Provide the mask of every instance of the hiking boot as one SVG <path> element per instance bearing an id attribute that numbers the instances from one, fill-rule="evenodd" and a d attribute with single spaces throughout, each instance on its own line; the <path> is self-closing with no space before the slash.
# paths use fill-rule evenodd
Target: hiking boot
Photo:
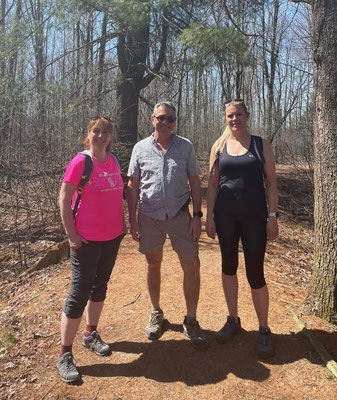
<path id="1" fill-rule="evenodd" d="M 227 321 L 223 327 L 216 334 L 216 341 L 221 344 L 223 344 L 230 340 L 233 336 L 235 334 L 241 329 L 241 325 L 240 318 L 238 318 L 238 322 L 236 324 L 235 322 L 235 318 L 231 316 L 227 316 Z"/>
<path id="2" fill-rule="evenodd" d="M 271 357 L 274 353 L 274 347 L 273 345 L 272 334 L 269 328 L 266 328 L 260 327 L 259 330 L 258 344 L 257 349 L 257 353 L 260 358 L 266 358 Z"/>
<path id="3" fill-rule="evenodd" d="M 61 379 L 65 382 L 67 383 L 71 383 L 79 379 L 80 375 L 76 368 L 74 364 L 73 357 L 72 353 L 68 352 L 67 352 L 58 358 L 56 366 L 60 374 Z"/>
<path id="4" fill-rule="evenodd" d="M 190 339 L 192 347 L 196 349 L 206 349 L 208 346 L 208 342 L 203 332 L 201 331 L 199 323 L 196 320 L 192 322 L 187 322 L 187 317 L 185 317 L 183 324 L 183 331 L 184 335 L 188 337 Z"/>
<path id="5" fill-rule="evenodd" d="M 100 336 L 97 331 L 93 331 L 89 336 L 85 336 L 85 333 L 83 333 L 82 341 L 82 345 L 87 348 L 91 349 L 94 353 L 100 356 L 105 356 L 109 354 L 110 352 L 110 346 L 101 339 Z"/>
<path id="6" fill-rule="evenodd" d="M 150 316 L 150 318 L 146 326 L 145 331 L 146 337 L 150 340 L 155 340 L 159 339 L 163 332 L 162 331 L 163 324 L 164 320 L 164 315 L 162 310 L 158 310 L 152 310 Z"/>

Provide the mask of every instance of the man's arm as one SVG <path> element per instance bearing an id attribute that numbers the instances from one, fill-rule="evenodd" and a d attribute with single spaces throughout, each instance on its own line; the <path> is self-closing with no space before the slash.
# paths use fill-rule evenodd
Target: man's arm
<path id="1" fill-rule="evenodd" d="M 130 231 L 132 236 L 134 240 L 138 241 L 141 235 L 138 224 L 137 219 L 137 215 L 136 215 L 139 198 L 139 189 L 140 179 L 130 177 L 128 182 L 127 193 L 127 198 L 129 217 L 130 227 Z"/>
<path id="2" fill-rule="evenodd" d="M 191 190 L 192 203 L 193 207 L 193 213 L 200 211 L 201 211 L 201 185 L 200 178 L 197 174 L 197 176 L 193 176 L 189 177 L 189 182 Z M 193 240 L 198 241 L 200 237 L 201 233 L 201 218 L 197 216 L 193 216 L 191 222 L 189 230 L 190 234 L 192 234 Z"/>

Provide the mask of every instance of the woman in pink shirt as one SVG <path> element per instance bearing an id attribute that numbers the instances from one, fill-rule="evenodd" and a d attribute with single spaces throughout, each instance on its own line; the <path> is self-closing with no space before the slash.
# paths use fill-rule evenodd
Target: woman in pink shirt
<path id="1" fill-rule="evenodd" d="M 80 376 L 73 362 L 72 345 L 79 326 L 84 309 L 86 309 L 86 325 L 82 339 L 82 345 L 90 349 L 100 356 L 104 356 L 110 354 L 110 348 L 108 344 L 104 343 L 97 331 L 97 327 L 106 295 L 107 286 L 117 255 L 120 244 L 126 232 L 123 211 L 123 183 L 119 166 L 114 157 L 109 153 L 112 131 L 112 123 L 109 119 L 102 117 L 90 120 L 87 131 L 87 136 L 84 142 L 92 157 L 93 166 L 89 181 L 85 184 L 75 217 L 71 205 L 77 197 L 77 191 L 84 171 L 85 161 L 85 155 L 80 153 L 73 159 L 67 167 L 60 192 L 59 200 L 62 221 L 70 244 L 70 258 L 72 266 L 72 279 L 70 292 L 65 303 L 61 319 L 61 350 L 57 365 L 62 380 L 69 383 L 78 380 Z"/>

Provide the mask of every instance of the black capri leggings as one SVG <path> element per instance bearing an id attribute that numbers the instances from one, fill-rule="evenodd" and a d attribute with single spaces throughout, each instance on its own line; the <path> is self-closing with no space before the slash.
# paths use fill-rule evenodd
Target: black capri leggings
<path id="1" fill-rule="evenodd" d="M 222 272 L 227 275 L 235 275 L 238 267 L 238 246 L 240 238 L 242 243 L 244 254 L 246 270 L 246 275 L 251 288 L 256 289 L 262 288 L 266 284 L 264 276 L 264 258 L 266 247 L 267 236 L 266 229 L 266 223 L 267 221 L 265 217 L 236 217 L 224 215 L 219 216 L 215 215 L 215 220 L 218 237 L 221 250 L 222 262 Z"/>
<path id="2" fill-rule="evenodd" d="M 70 258 L 72 265 L 72 276 L 70 292 L 66 300 L 63 310 L 65 314 L 68 318 L 75 319 L 81 317 L 89 299 L 94 302 L 100 302 L 105 300 L 108 282 L 115 263 L 120 244 L 125 234 L 123 234 L 112 240 L 106 241 L 90 241 L 86 244 L 83 243 L 81 247 L 77 250 L 76 254 L 71 251 Z"/>

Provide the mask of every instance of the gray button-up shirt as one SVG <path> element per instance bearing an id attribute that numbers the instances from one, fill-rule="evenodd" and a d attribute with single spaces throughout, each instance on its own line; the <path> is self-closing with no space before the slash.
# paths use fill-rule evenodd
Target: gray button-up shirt
<path id="1" fill-rule="evenodd" d="M 187 201 L 189 197 L 189 189 L 188 178 L 199 175 L 200 171 L 193 145 L 188 139 L 173 134 L 172 142 L 166 152 L 163 155 L 155 143 L 154 134 L 138 142 L 133 149 L 128 171 L 128 176 L 133 178 L 140 179 L 139 211 L 148 216 L 154 219 L 163 220 L 174 217 L 177 213 Z"/>

